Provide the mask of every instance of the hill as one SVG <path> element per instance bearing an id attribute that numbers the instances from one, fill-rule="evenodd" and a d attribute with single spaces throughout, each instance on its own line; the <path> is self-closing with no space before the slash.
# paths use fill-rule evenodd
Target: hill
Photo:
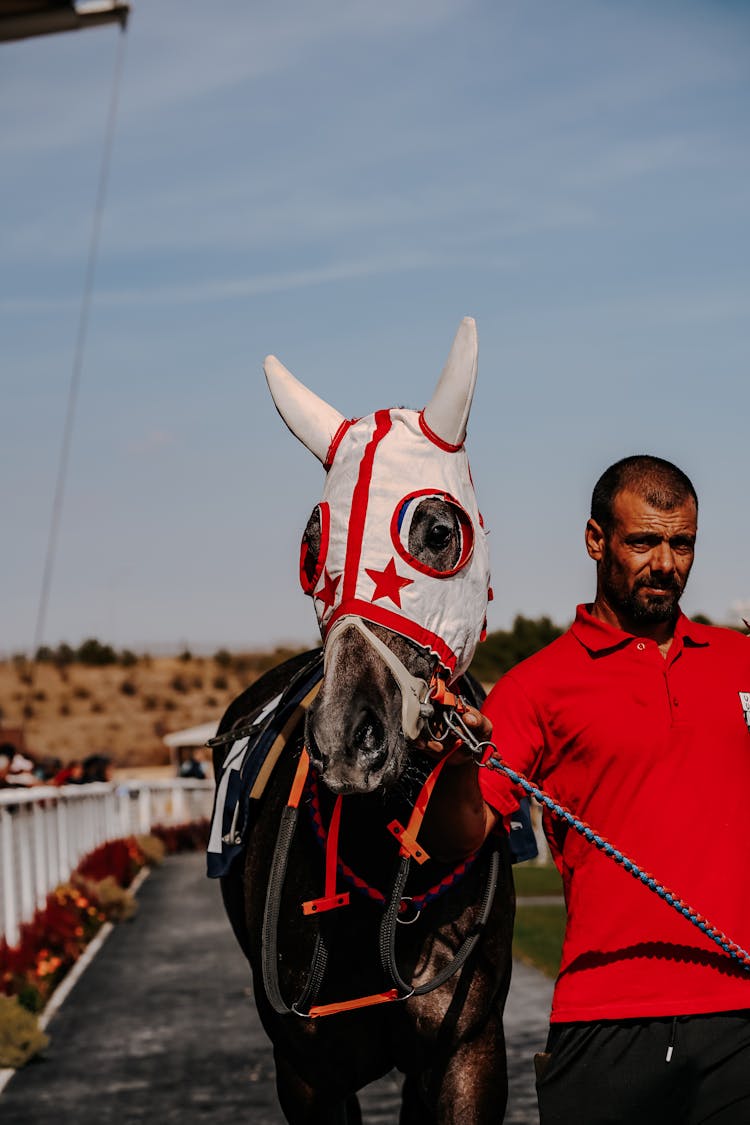
<path id="1" fill-rule="evenodd" d="M 188 653 L 170 657 L 136 657 L 130 653 L 114 655 L 101 664 L 82 662 L 71 653 L 68 660 L 45 659 L 33 664 L 19 657 L 0 662 L 0 727 L 24 728 L 27 748 L 38 758 L 56 757 L 64 763 L 96 753 L 108 754 L 117 766 L 157 765 L 169 761 L 162 739 L 166 733 L 220 718 L 230 701 L 268 668 L 293 655 L 288 649 L 277 649 L 272 652 L 231 654 L 222 650 L 212 657 L 194 657 Z"/>

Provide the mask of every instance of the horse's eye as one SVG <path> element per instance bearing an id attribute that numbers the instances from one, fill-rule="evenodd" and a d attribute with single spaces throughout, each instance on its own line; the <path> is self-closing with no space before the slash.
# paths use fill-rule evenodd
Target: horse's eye
<path id="1" fill-rule="evenodd" d="M 413 567 L 434 577 L 445 577 L 454 574 L 465 565 L 471 556 L 474 541 L 472 524 L 468 514 L 454 498 L 445 493 L 428 490 L 423 490 L 404 498 L 397 507 L 392 520 L 391 531 L 394 544 L 402 557 Z"/>
<path id="2" fill-rule="evenodd" d="M 437 523 L 427 529 L 424 536 L 424 540 L 427 547 L 432 550 L 441 551 L 450 545 L 452 537 L 454 534 L 454 528 L 445 523 Z"/>
<path id="3" fill-rule="evenodd" d="M 324 502 L 315 507 L 311 514 L 302 537 L 300 552 L 300 582 L 305 593 L 312 594 L 324 567 L 328 544 L 329 516 L 328 504 Z"/>

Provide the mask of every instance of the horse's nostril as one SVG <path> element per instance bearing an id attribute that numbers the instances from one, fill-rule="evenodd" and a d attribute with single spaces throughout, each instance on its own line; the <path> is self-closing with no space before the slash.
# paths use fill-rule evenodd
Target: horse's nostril
<path id="1" fill-rule="evenodd" d="M 364 755 L 371 759 L 376 759 L 384 758 L 386 753 L 385 742 L 385 729 L 383 723 L 374 711 L 367 709 L 357 723 L 351 736 L 351 750 L 358 755 Z"/>

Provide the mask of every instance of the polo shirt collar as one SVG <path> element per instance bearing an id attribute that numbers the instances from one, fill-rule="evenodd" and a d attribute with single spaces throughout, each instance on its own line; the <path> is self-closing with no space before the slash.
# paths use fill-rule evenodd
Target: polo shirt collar
<path id="1" fill-rule="evenodd" d="M 603 653 L 624 647 L 636 639 L 634 635 L 591 615 L 591 605 L 579 604 L 576 610 L 576 616 L 570 630 L 579 642 L 592 653 Z M 710 642 L 710 635 L 707 627 L 692 621 L 679 611 L 675 629 L 675 639 L 694 647 L 706 647 Z"/>

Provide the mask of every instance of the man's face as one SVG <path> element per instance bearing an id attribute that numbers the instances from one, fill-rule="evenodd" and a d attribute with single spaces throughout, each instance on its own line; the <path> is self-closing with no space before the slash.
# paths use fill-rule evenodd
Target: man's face
<path id="1" fill-rule="evenodd" d="M 614 527 L 607 536 L 592 519 L 587 530 L 587 545 L 590 555 L 597 560 L 599 592 L 624 623 L 631 622 L 636 625 L 656 624 L 669 621 L 674 617 L 692 566 L 697 528 L 697 510 L 692 498 L 668 512 L 655 508 L 635 492 L 626 490 L 616 494 L 613 505 Z"/>

